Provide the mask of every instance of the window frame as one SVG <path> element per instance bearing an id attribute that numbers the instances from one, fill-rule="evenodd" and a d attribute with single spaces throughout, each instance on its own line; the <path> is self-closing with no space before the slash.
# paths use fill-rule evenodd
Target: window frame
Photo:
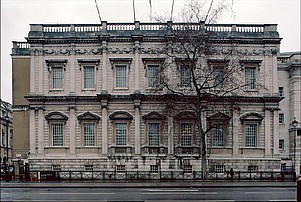
<path id="1" fill-rule="evenodd" d="M 155 89 L 153 88 L 157 89 L 160 85 L 160 76 L 161 66 L 160 64 L 152 63 L 148 63 L 146 66 L 146 70 L 147 88 L 150 89 Z M 150 75 L 150 67 L 156 67 L 157 70 L 157 74 L 159 75 Z M 150 79 L 152 79 L 151 86 L 150 83 Z M 156 81 L 152 81 L 154 80 L 157 79 L 157 84 Z"/>
<path id="2" fill-rule="evenodd" d="M 129 126 L 128 122 L 120 121 L 116 121 L 114 124 L 114 132 L 115 142 L 116 146 L 124 146 L 128 145 L 129 131 Z M 121 126 L 121 124 L 125 126 L 126 131 L 125 138 L 123 137 L 122 139 L 124 140 L 120 143 L 122 143 L 121 145 L 118 140 L 120 140 L 118 139 L 122 137 L 118 137 L 118 133 L 117 129 L 118 131 L 117 125 L 120 124 Z"/>
<path id="3" fill-rule="evenodd" d="M 50 125 L 51 135 L 51 146 L 54 147 L 61 147 L 65 146 L 65 122 L 61 121 L 51 121 Z M 54 128 L 52 127 L 55 125 L 61 125 L 62 132 L 61 136 L 60 134 L 62 140 L 61 145 L 55 144 L 55 140 L 54 139 L 55 137 L 53 131 Z"/>
<path id="4" fill-rule="evenodd" d="M 65 81 L 64 76 L 64 66 L 62 64 L 58 65 L 59 64 L 51 66 L 50 75 L 50 90 L 53 91 L 60 91 L 64 90 L 64 81 L 65 83 L 64 79 Z M 54 86 L 54 69 L 61 69 L 61 79 L 60 77 L 61 81 L 61 86 L 59 87 Z"/>
<path id="5" fill-rule="evenodd" d="M 97 134 L 96 136 L 97 132 L 97 127 L 96 127 L 97 125 L 95 121 L 84 121 L 81 123 L 82 133 L 82 143 L 84 147 L 92 147 L 96 146 L 97 138 L 96 140 Z M 93 127 L 93 136 L 89 136 L 91 137 L 93 137 L 93 144 L 89 144 L 89 145 L 87 144 L 86 139 L 88 136 L 86 136 L 85 125 L 89 125 L 87 124 L 91 125 L 92 123 Z"/>
<path id="6" fill-rule="evenodd" d="M 257 82 L 257 71 L 258 67 L 255 65 L 246 65 L 244 69 L 244 81 L 246 90 L 253 91 L 251 90 L 256 90 Z M 248 74 L 247 69 L 248 71 L 252 70 L 252 74 Z"/>
<path id="7" fill-rule="evenodd" d="M 83 64 L 82 70 L 83 68 L 82 75 L 82 90 L 96 90 L 97 80 L 96 68 L 97 69 L 95 65 L 91 64 L 85 64 L 84 66 Z M 93 86 L 86 86 L 86 80 L 87 82 L 86 74 L 85 70 L 89 68 L 92 69 L 93 69 L 93 78 L 88 78 L 92 80 L 93 80 Z"/>
<path id="8" fill-rule="evenodd" d="M 279 88 L 278 86 L 278 93 L 280 97 L 284 97 L 284 87 L 280 86 Z"/>
<path id="9" fill-rule="evenodd" d="M 180 122 L 180 145 L 183 146 L 192 146 L 194 141 L 194 132 L 195 134 L 194 128 L 195 126 L 193 122 L 183 121 L 184 122 Z M 185 134 L 183 130 L 184 130 L 186 129 L 182 127 L 184 126 L 188 126 L 186 125 L 190 125 L 190 133 L 189 130 L 187 134 Z M 186 144 L 187 140 L 189 141 L 190 138 L 190 143 Z"/>
<path id="10" fill-rule="evenodd" d="M 191 76 L 192 72 L 190 71 L 192 71 L 188 64 L 179 64 L 178 70 L 179 72 L 179 81 L 178 86 L 181 88 L 191 88 L 192 86 L 192 74 Z"/>
<path id="11" fill-rule="evenodd" d="M 279 139 L 279 150 L 285 150 L 285 140 L 283 139 Z"/>
<path id="12" fill-rule="evenodd" d="M 259 137 L 258 139 L 259 128 L 258 123 L 254 122 L 246 122 L 248 123 L 244 123 L 244 146 L 248 148 L 254 148 L 258 147 L 258 141 Z M 248 126 L 252 126 L 253 128 L 253 125 L 255 130 L 254 130 L 256 134 L 251 136 L 252 137 L 247 137 L 247 129 L 246 127 Z M 250 139 L 250 138 L 255 139 L 251 141 L 253 142 L 248 142 Z M 254 143 L 254 145 L 252 144 L 250 143 Z M 249 134 L 248 136 L 250 136 Z"/>
<path id="13" fill-rule="evenodd" d="M 225 145 L 225 139 L 224 128 L 227 127 L 223 124 L 215 124 L 213 128 L 212 135 L 212 147 L 216 148 L 219 147 L 224 147 Z M 216 134 L 216 131 L 221 132 L 221 134 Z M 222 125 L 224 127 L 219 127 Z M 220 144 L 217 143 L 222 143 Z"/>
<path id="14" fill-rule="evenodd" d="M 147 125 L 147 132 L 148 142 L 148 146 L 160 146 L 161 142 L 161 124 L 160 122 L 150 121 L 146 123 Z M 159 144 L 149 144 L 151 143 L 150 138 L 151 140 L 150 133 L 150 127 L 149 129 L 150 124 L 156 124 L 158 127 L 158 133 L 156 138 L 158 142 L 157 143 Z"/>
<path id="15" fill-rule="evenodd" d="M 279 113 L 279 124 L 284 124 L 285 122 L 285 114 L 283 113 Z"/>

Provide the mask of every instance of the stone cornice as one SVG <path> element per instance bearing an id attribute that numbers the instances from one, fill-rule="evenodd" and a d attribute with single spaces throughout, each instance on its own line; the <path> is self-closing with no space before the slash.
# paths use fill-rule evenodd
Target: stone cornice
<path id="1" fill-rule="evenodd" d="M 170 101 L 170 100 L 186 102 L 192 102 L 192 103 L 196 100 L 196 96 L 184 96 L 171 94 L 157 95 L 136 94 L 122 95 L 98 94 L 94 96 L 24 96 L 29 102 L 34 103 L 57 102 L 64 102 L 68 103 L 73 102 L 71 103 L 78 102 L 99 102 L 102 100 L 108 100 L 112 101 L 121 100 L 127 100 L 131 101 L 135 100 L 148 101 Z M 284 97 L 272 96 L 253 97 L 243 96 L 224 96 L 222 97 L 205 94 L 200 98 L 203 102 L 225 103 L 223 102 L 230 103 L 238 103 L 236 104 L 243 103 L 279 103 Z"/>

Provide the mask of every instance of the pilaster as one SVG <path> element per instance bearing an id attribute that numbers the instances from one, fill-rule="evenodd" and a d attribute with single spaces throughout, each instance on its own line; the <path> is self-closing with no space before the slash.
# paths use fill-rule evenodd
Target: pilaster
<path id="1" fill-rule="evenodd" d="M 271 157 L 271 118 L 270 109 L 265 109 L 265 116 L 264 120 L 265 126 L 265 157 Z"/>
<path id="2" fill-rule="evenodd" d="M 279 156 L 279 111 L 277 110 L 273 110 L 274 116 L 273 115 L 274 120 L 273 123 L 274 121 L 273 128 L 274 126 L 273 131 L 274 134 L 273 135 L 274 138 L 273 139 L 274 143 L 273 141 L 273 146 L 274 156 Z"/>
<path id="3" fill-rule="evenodd" d="M 135 91 L 139 91 L 140 89 L 140 84 L 139 86 L 140 82 L 139 67 L 139 51 L 140 43 L 137 39 L 137 41 L 135 41 L 135 48 L 134 46 L 135 50 Z"/>
<path id="4" fill-rule="evenodd" d="M 70 118 L 69 116 L 70 126 L 70 146 L 69 144 L 70 151 L 70 156 L 75 156 L 76 154 L 75 148 L 76 144 L 75 135 L 75 109 L 76 111 L 75 105 L 71 105 L 69 108 Z"/>
<path id="5" fill-rule="evenodd" d="M 141 106 L 140 100 L 134 100 L 135 114 L 135 154 L 138 155 L 141 153 L 141 148 L 140 133 L 141 135 L 140 128 L 140 104 Z"/>
<path id="6" fill-rule="evenodd" d="M 30 133 L 30 156 L 35 156 L 36 154 L 36 147 L 35 126 L 36 125 L 35 122 L 35 110 L 34 108 L 30 108 L 30 123 L 29 127 Z"/>
<path id="7" fill-rule="evenodd" d="M 238 112 L 239 111 L 235 110 L 233 112 L 233 140 L 232 150 L 233 148 L 233 155 L 234 157 L 238 157 L 239 155 L 239 138 L 238 136 L 239 132 L 238 134 L 239 122 L 239 117 Z"/>
<path id="8" fill-rule="evenodd" d="M 38 112 L 38 128 L 37 126 L 38 130 L 38 155 L 40 156 L 44 156 L 44 109 L 42 107 L 38 107 L 40 108 L 37 108 Z"/>
<path id="9" fill-rule="evenodd" d="M 107 92 L 108 89 L 107 84 L 108 80 L 107 82 L 107 75 L 108 77 L 107 72 L 107 43 L 108 42 L 104 41 L 102 43 L 102 91 Z"/>
<path id="10" fill-rule="evenodd" d="M 107 155 L 108 153 L 108 133 L 107 135 L 108 129 L 107 123 L 108 119 L 108 115 L 107 113 L 108 101 L 106 100 L 101 100 L 102 114 L 102 155 Z"/>

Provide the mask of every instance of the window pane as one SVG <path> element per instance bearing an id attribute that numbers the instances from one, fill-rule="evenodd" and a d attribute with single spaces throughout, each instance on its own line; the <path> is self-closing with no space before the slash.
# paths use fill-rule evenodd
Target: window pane
<path id="1" fill-rule="evenodd" d="M 95 71 L 94 66 L 88 66 L 84 67 L 84 88 L 95 88 Z"/>
<path id="2" fill-rule="evenodd" d="M 245 143 L 247 147 L 255 147 L 256 145 L 256 141 L 257 129 L 257 125 L 255 124 L 246 124 L 245 127 Z"/>
<path id="3" fill-rule="evenodd" d="M 127 143 L 127 124 L 125 123 L 116 123 L 116 145 L 126 145 Z"/>
<path id="4" fill-rule="evenodd" d="M 63 88 L 63 68 L 61 67 L 52 67 L 52 88 Z"/>
<path id="5" fill-rule="evenodd" d="M 159 144 L 159 125 L 160 127 L 159 123 L 149 123 L 148 126 L 148 133 L 149 141 L 149 145 L 154 145 L 158 146 Z"/>
<path id="6" fill-rule="evenodd" d="M 181 126 L 181 145 L 184 146 L 191 146 L 192 144 L 192 123 L 182 123 Z"/>
<path id="7" fill-rule="evenodd" d="M 212 74 L 213 80 L 213 86 L 216 87 L 221 87 L 224 85 L 222 84 L 223 78 L 223 73 L 222 68 L 218 67 L 215 67 L 213 70 Z"/>
<path id="8" fill-rule="evenodd" d="M 191 85 L 191 71 L 189 67 L 187 66 L 181 66 L 180 69 L 180 87 L 190 87 Z"/>
<path id="9" fill-rule="evenodd" d="M 94 146 L 95 144 L 94 126 L 94 123 L 84 123 L 84 145 L 87 146 Z"/>
<path id="10" fill-rule="evenodd" d="M 63 124 L 52 124 L 52 130 L 53 142 L 53 146 L 63 146 Z"/>
<path id="11" fill-rule="evenodd" d="M 127 66 L 123 65 L 119 65 L 117 66 L 116 64 L 116 87 L 127 87 L 127 81 L 126 83 L 127 77 Z"/>
<path id="12" fill-rule="evenodd" d="M 247 89 L 255 89 L 255 84 L 256 80 L 255 75 L 255 70 L 257 70 L 253 67 L 246 67 L 245 70 L 245 84 Z"/>
<path id="13" fill-rule="evenodd" d="M 159 66 L 157 65 L 148 65 L 147 78 L 148 76 L 148 87 L 157 87 L 159 83 L 158 84 L 159 80 Z"/>
<path id="14" fill-rule="evenodd" d="M 221 128 L 218 127 L 220 126 L 216 126 L 213 130 L 213 146 L 218 146 L 216 147 L 224 146 L 224 136 L 223 129 Z"/>

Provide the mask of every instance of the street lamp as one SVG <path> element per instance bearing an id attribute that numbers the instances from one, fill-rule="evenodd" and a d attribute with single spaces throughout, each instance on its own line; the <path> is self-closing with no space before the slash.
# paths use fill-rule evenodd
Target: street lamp
<path id="1" fill-rule="evenodd" d="M 295 170 L 296 157 L 295 159 L 296 151 L 296 128 L 298 124 L 298 122 L 295 117 L 292 123 L 293 128 L 294 127 L 293 133 L 294 139 L 294 155 L 293 153 L 294 157 L 293 155 L 294 168 L 294 172 Z"/>

